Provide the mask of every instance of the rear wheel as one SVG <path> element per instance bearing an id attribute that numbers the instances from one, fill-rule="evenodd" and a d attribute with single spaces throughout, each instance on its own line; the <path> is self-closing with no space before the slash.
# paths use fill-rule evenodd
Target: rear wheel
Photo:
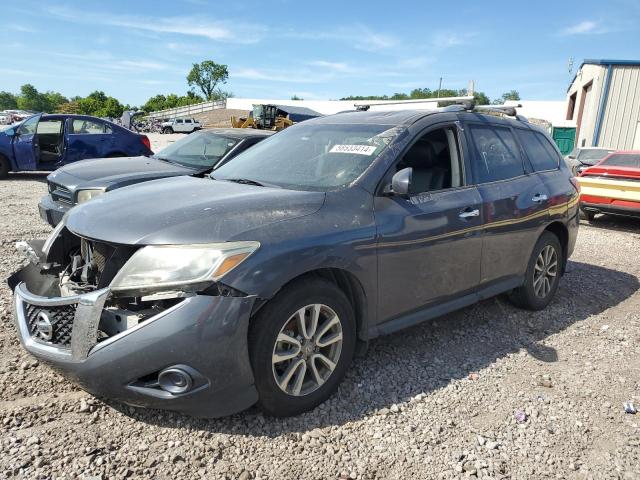
<path id="1" fill-rule="evenodd" d="M 516 306 L 531 310 L 540 310 L 546 307 L 553 298 L 557 290 L 563 261 L 563 252 L 558 238 L 550 232 L 546 231 L 541 236 L 535 246 L 528 265 L 524 285 L 512 291 L 510 299 Z"/>
<path id="2" fill-rule="evenodd" d="M 0 155 L 0 179 L 6 178 L 7 177 L 10 170 L 10 165 L 8 159 L 6 159 L 6 157 Z"/>
<path id="3" fill-rule="evenodd" d="M 343 292 L 333 284 L 323 279 L 312 279 L 298 282 L 286 287 L 261 310 L 252 321 L 249 334 L 249 351 L 259 397 L 258 405 L 267 415 L 280 416 L 296 415 L 314 408 L 334 393 L 350 365 L 355 348 L 356 334 L 353 309 Z"/>
<path id="4" fill-rule="evenodd" d="M 165 127 L 164 129 L 163 127 L 162 133 L 166 134 L 170 134 L 173 133 L 173 129 L 170 127 Z"/>

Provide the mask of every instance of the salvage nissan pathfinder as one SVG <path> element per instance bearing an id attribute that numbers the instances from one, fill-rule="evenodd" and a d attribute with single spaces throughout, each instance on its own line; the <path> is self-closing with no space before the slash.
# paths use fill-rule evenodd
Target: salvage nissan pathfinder
<path id="1" fill-rule="evenodd" d="M 538 311 L 551 302 L 575 244 L 578 228 L 578 186 L 550 137 L 524 119 L 457 105 L 436 111 L 346 112 L 299 123 L 247 150 L 206 178 L 174 177 L 123 188 L 71 209 L 47 240 L 17 245 L 32 261 L 8 281 L 14 290 L 17 328 L 23 347 L 89 392 L 133 405 L 169 409 L 199 416 L 215 417 L 238 412 L 256 403 L 267 415 L 295 415 L 318 406 L 336 390 L 355 354 L 372 338 L 402 329 L 506 291 L 517 306 Z"/>

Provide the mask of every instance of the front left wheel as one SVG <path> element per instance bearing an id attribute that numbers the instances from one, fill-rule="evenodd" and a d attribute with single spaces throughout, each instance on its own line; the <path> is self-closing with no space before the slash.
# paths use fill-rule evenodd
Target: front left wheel
<path id="1" fill-rule="evenodd" d="M 249 334 L 249 351 L 259 398 L 258 405 L 266 414 L 274 416 L 291 416 L 310 410 L 326 400 L 334 393 L 350 365 L 355 348 L 356 332 L 353 308 L 343 292 L 332 283 L 320 278 L 308 278 L 285 287 L 263 307 L 252 321 Z"/>

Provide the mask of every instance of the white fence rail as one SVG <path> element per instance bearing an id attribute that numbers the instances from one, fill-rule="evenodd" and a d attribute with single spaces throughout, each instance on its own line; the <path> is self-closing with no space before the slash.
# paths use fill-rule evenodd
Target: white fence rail
<path id="1" fill-rule="evenodd" d="M 185 117 L 200 113 L 217 109 L 222 109 L 226 108 L 226 100 L 221 100 L 217 101 L 212 101 L 189 105 L 188 106 L 180 107 L 152 112 L 148 113 L 148 117 L 153 118 L 162 118 Z"/>

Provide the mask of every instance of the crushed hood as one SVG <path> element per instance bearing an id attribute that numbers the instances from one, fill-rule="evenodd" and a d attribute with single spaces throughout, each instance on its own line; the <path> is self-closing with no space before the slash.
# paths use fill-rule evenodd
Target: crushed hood
<path id="1" fill-rule="evenodd" d="M 314 213 L 322 206 L 325 196 L 324 192 L 308 192 L 238 184 L 230 182 L 188 177 L 172 177 L 120 189 L 80 205 L 70 211 L 66 220 L 67 228 L 78 235 L 110 243 L 134 245 L 210 243 L 235 240 L 245 232 L 280 221 L 291 219 Z M 245 240 L 260 240 L 253 238 Z"/>

